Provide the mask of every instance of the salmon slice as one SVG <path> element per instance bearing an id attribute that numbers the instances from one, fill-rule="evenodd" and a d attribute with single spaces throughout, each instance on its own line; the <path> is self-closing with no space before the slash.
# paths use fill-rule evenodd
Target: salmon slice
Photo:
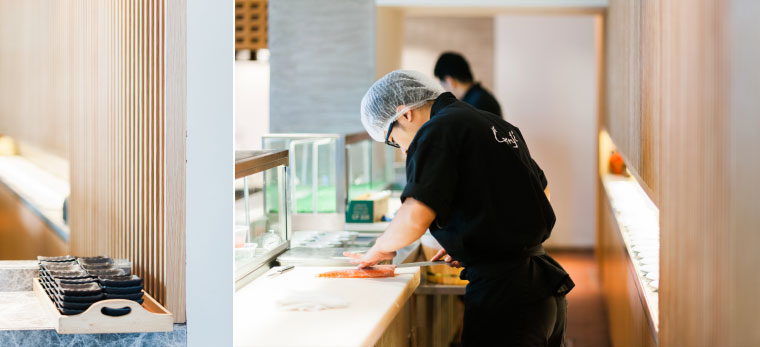
<path id="1" fill-rule="evenodd" d="M 330 271 L 318 274 L 317 277 L 328 278 L 371 278 L 394 277 L 395 273 L 395 265 L 377 265 L 372 267 L 363 269 L 357 269 L 357 268 L 338 270 Z"/>

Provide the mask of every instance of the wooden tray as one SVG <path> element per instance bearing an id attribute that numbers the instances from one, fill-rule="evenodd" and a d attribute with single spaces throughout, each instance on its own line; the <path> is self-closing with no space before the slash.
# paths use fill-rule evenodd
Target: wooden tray
<path id="1" fill-rule="evenodd" d="M 75 315 L 62 315 L 55 305 L 50 299 L 37 278 L 33 278 L 33 289 L 37 297 L 53 320 L 56 331 L 60 334 L 124 333 L 155 332 L 167 332 L 173 330 L 173 315 L 157 302 L 146 292 L 143 296 L 145 302 L 141 305 L 133 300 L 119 299 L 109 299 L 96 302 L 83 313 Z M 126 315 L 115 317 L 106 315 L 101 312 L 104 307 L 116 308 L 130 307 L 131 311 Z"/>

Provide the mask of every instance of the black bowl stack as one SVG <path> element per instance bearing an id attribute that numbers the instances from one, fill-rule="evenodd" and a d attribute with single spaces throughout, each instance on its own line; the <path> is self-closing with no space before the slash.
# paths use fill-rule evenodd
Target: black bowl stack
<path id="1" fill-rule="evenodd" d="M 127 299 L 143 304 L 143 282 L 141 278 L 115 266 L 113 259 L 104 256 L 75 258 L 69 255 L 60 257 L 38 257 L 40 267 L 39 272 L 40 283 L 50 298 L 56 305 L 59 311 L 65 315 L 81 314 L 95 302 L 106 299 Z"/>

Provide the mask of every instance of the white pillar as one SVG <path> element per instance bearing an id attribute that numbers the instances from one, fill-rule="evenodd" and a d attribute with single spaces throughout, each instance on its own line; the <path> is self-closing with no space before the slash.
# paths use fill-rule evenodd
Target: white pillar
<path id="1" fill-rule="evenodd" d="M 187 151 L 186 182 L 186 249 L 187 271 L 186 276 L 187 338 L 188 346 L 233 346 L 232 308 L 234 289 L 233 264 L 233 188 L 234 166 L 233 133 L 234 115 L 233 111 L 234 1 L 187 0 L 187 132 L 186 147 Z"/>

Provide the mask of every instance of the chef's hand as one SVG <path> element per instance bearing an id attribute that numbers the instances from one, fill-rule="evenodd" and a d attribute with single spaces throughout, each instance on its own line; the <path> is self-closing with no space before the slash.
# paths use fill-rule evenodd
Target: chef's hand
<path id="1" fill-rule="evenodd" d="M 442 259 L 443 260 L 451 267 L 458 268 L 462 267 L 460 262 L 455 260 L 449 255 L 447 253 L 444 249 L 439 250 L 437 254 L 432 257 L 430 261 L 434 261 Z"/>
<path id="2" fill-rule="evenodd" d="M 351 263 L 358 264 L 358 268 L 365 268 L 370 267 L 374 265 L 383 260 L 392 259 L 396 256 L 396 252 L 385 252 L 377 250 L 374 246 L 370 250 L 365 253 L 349 252 L 344 252 L 343 255 L 352 258 Z"/>

